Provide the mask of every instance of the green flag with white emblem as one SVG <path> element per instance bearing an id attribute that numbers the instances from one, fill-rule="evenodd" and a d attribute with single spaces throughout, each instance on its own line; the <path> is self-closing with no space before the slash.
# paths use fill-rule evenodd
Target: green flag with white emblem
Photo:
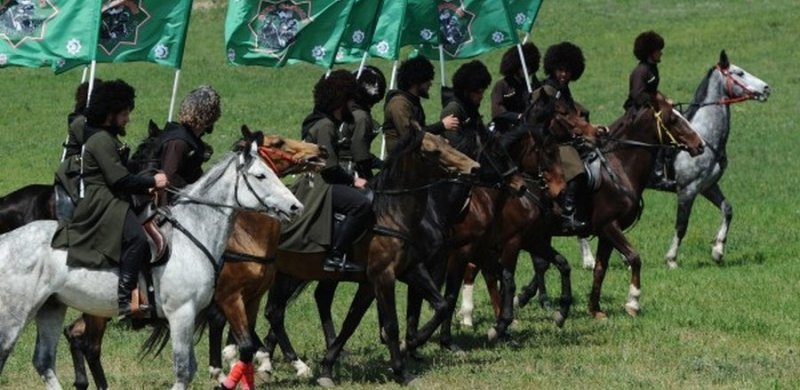
<path id="1" fill-rule="evenodd" d="M 97 34 L 100 17 L 100 0 L 0 0 L 0 68 L 8 66 L 36 67 L 51 66 L 55 68 L 66 61 L 89 61 L 94 57 L 97 46 Z"/>
<path id="2" fill-rule="evenodd" d="M 527 33 L 530 31 L 535 21 L 541 6 L 543 0 L 506 0 L 509 6 L 509 14 L 517 30 Z"/>
<path id="3" fill-rule="evenodd" d="M 96 60 L 101 63 L 120 62 L 151 62 L 161 65 L 176 68 L 181 68 L 192 4 L 192 0 L 102 0 L 102 5 Z M 62 72 L 86 63 L 89 61 L 68 61 L 56 72 Z"/>

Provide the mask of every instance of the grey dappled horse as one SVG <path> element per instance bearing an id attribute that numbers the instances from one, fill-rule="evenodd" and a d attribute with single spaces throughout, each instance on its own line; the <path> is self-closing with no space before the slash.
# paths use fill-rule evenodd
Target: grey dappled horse
<path id="1" fill-rule="evenodd" d="M 240 151 L 225 157 L 197 182 L 182 191 L 171 211 L 174 230 L 171 241 L 172 253 L 170 261 L 152 270 L 156 291 L 156 307 L 169 323 L 176 379 L 172 389 L 188 388 L 197 368 L 192 337 L 198 313 L 211 303 L 217 270 L 237 210 L 247 209 L 265 212 L 277 218 L 288 219 L 302 211 L 302 205 L 258 155 L 257 146 L 262 138 L 257 136 Z M 117 313 L 116 293 L 118 276 L 118 269 L 92 269 L 66 266 L 66 251 L 50 248 L 50 242 L 57 225 L 56 221 L 36 221 L 0 236 L 0 257 L 3 265 L 0 274 L 0 337 L 0 372 L 27 322 L 36 319 L 37 337 L 33 363 L 48 389 L 61 389 L 55 370 L 56 349 L 67 307 L 103 317 L 114 317 Z"/>
<path id="2" fill-rule="evenodd" d="M 770 87 L 763 81 L 735 65 L 730 63 L 724 49 L 720 54 L 719 62 L 709 70 L 697 89 L 693 99 L 685 115 L 693 128 L 705 139 L 706 147 L 701 155 L 692 158 L 685 150 L 677 155 L 674 163 L 676 186 L 673 190 L 678 196 L 677 216 L 674 237 L 666 256 L 667 265 L 671 268 L 676 268 L 679 247 L 686 232 L 693 203 L 699 193 L 720 209 L 722 221 L 712 247 L 712 257 L 717 263 L 722 261 L 727 234 L 732 217 L 732 207 L 725 197 L 718 183 L 727 166 L 726 145 L 730 129 L 730 104 L 752 100 L 765 102 L 770 94 Z M 581 247 L 584 268 L 594 268 L 594 260 L 588 242 L 582 238 Z"/>

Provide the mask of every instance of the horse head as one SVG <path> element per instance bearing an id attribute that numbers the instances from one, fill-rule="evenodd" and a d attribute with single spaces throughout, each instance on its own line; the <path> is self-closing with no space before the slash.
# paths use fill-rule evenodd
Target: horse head
<path id="1" fill-rule="evenodd" d="M 692 156 L 696 156 L 702 153 L 704 148 L 704 141 L 697 131 L 693 128 L 688 120 L 663 96 L 659 95 L 655 100 L 656 106 L 649 106 L 639 111 L 631 124 L 626 126 L 629 136 L 638 136 L 631 133 L 636 133 L 640 136 L 646 138 L 645 142 L 673 146 L 685 150 Z"/>
<path id="2" fill-rule="evenodd" d="M 762 102 L 766 102 L 770 93 L 770 86 L 765 82 L 736 65 L 730 63 L 726 52 L 722 50 L 717 64 L 712 70 L 712 78 L 721 86 L 720 91 L 724 97 L 720 99 L 720 104 L 729 104 L 753 99 Z"/>
<path id="3" fill-rule="evenodd" d="M 259 153 L 268 165 L 281 177 L 291 174 L 310 171 L 319 171 L 324 165 L 324 159 L 327 158 L 327 151 L 322 147 L 315 144 L 274 135 L 265 135 L 263 141 L 263 145 L 259 147 Z M 250 128 L 243 124 L 243 131 L 250 132 Z"/>
<path id="4" fill-rule="evenodd" d="M 423 156 L 435 160 L 440 167 L 448 171 L 457 173 L 461 175 L 470 175 L 476 172 L 480 167 L 478 163 L 449 145 L 445 138 L 427 132 L 423 132 L 419 151 L 421 152 Z"/>
<path id="5" fill-rule="evenodd" d="M 521 172 L 538 181 L 541 187 L 550 197 L 555 198 L 564 188 L 566 184 L 561 166 L 557 143 L 554 137 L 546 137 L 535 125 L 523 124 L 527 129 L 527 133 L 523 136 L 509 148 L 509 154 L 517 163 Z"/>
<path id="6" fill-rule="evenodd" d="M 283 220 L 288 220 L 300 214 L 304 207 L 281 181 L 277 174 L 261 155 L 258 150 L 264 145 L 265 138 L 261 132 L 251 132 L 245 127 L 242 128 L 243 142 L 239 143 L 235 149 L 238 159 L 236 168 L 238 177 L 235 186 L 235 199 L 238 206 L 264 212 L 273 217 Z"/>
<path id="7" fill-rule="evenodd" d="M 595 142 L 597 137 L 600 132 L 600 128 L 591 124 L 587 119 L 585 114 L 567 105 L 567 104 L 559 100 L 555 107 L 554 114 L 549 126 L 550 131 L 554 134 L 558 134 L 560 139 L 564 139 L 572 137 L 582 137 L 591 142 Z"/>

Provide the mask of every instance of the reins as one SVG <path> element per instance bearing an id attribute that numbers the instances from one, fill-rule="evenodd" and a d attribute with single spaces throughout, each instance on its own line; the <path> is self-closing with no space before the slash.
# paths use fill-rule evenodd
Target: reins
<path id="1" fill-rule="evenodd" d="M 744 95 L 731 98 L 729 97 L 724 97 L 717 101 L 701 103 L 687 103 L 681 102 L 675 104 L 681 112 L 684 112 L 683 107 L 684 105 L 690 107 L 700 107 L 700 108 L 713 105 L 729 105 L 754 99 L 756 95 L 750 88 L 740 81 L 733 77 L 728 67 L 723 69 L 718 63 L 715 68 L 726 78 L 726 85 L 727 95 L 733 95 L 733 89 L 734 85 L 738 85 L 745 91 Z"/>

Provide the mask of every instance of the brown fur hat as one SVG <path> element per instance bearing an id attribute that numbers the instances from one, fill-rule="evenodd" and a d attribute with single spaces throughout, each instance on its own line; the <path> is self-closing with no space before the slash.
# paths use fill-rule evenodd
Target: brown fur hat
<path id="1" fill-rule="evenodd" d="M 663 37 L 651 30 L 639 34 L 635 40 L 634 44 L 633 53 L 636 58 L 641 61 L 646 61 L 651 54 L 656 51 L 664 48 L 665 44 Z"/>
<path id="2" fill-rule="evenodd" d="M 221 115 L 220 97 L 216 90 L 209 86 L 203 85 L 192 90 L 184 99 L 181 104 L 178 120 L 181 124 L 192 130 L 199 129 L 207 129 L 211 128 Z"/>
<path id="3" fill-rule="evenodd" d="M 585 69 L 585 59 L 580 48 L 571 42 L 566 41 L 549 47 L 545 55 L 544 62 L 544 70 L 547 75 L 551 75 L 560 67 L 564 67 L 572 73 L 572 80 L 577 81 L 581 76 Z"/>

